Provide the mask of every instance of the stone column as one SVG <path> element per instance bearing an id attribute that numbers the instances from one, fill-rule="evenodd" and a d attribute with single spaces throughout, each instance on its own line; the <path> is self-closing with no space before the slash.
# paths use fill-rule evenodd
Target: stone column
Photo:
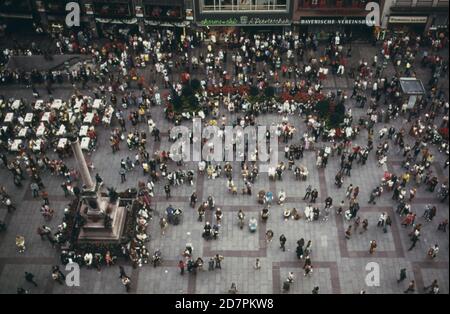
<path id="1" fill-rule="evenodd" d="M 78 138 L 74 141 L 71 141 L 71 146 L 76 160 L 77 166 L 82 178 L 83 183 L 85 186 L 85 190 L 90 191 L 94 191 L 96 186 L 90 175 L 88 167 L 81 148 Z"/>

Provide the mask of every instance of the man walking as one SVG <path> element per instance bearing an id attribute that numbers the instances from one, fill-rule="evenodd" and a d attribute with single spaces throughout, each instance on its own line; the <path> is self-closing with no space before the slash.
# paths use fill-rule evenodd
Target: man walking
<path id="1" fill-rule="evenodd" d="M 435 278 L 431 284 L 431 285 L 424 287 L 424 292 L 427 292 L 430 288 L 429 294 L 438 294 L 439 292 L 439 286 L 437 281 Z"/>
<path id="2" fill-rule="evenodd" d="M 225 257 L 218 255 L 220 254 L 216 254 L 215 259 L 215 268 L 217 269 L 221 269 L 221 262 L 224 258 Z"/>
<path id="3" fill-rule="evenodd" d="M 32 273 L 26 272 L 25 273 L 25 280 L 30 283 L 34 285 L 36 287 L 38 286 L 36 282 L 34 280 L 34 275 Z"/>
<path id="4" fill-rule="evenodd" d="M 171 196 L 171 191 L 169 183 L 168 185 L 167 183 L 164 187 L 164 188 L 166 195 L 166 199 L 169 199 Z"/>
<path id="5" fill-rule="evenodd" d="M 306 190 L 305 196 L 304 196 L 303 200 L 305 200 L 309 199 L 309 198 L 311 195 L 312 190 L 312 186 L 310 185 L 309 184 Z"/>
<path id="6" fill-rule="evenodd" d="M 100 187 L 103 183 L 103 180 L 97 172 L 95 177 L 96 183 L 96 185 Z"/>
<path id="7" fill-rule="evenodd" d="M 412 244 L 410 248 L 407 250 L 410 251 L 414 248 L 416 244 L 419 240 L 419 235 L 415 234 L 413 234 L 411 238 Z"/>
<path id="8" fill-rule="evenodd" d="M 280 247 L 283 251 L 284 253 L 285 249 L 285 244 L 287 240 L 285 236 L 283 235 L 285 234 L 282 234 L 279 239 L 280 241 Z"/>
<path id="9" fill-rule="evenodd" d="M 368 225 L 368 219 L 364 219 L 362 222 L 362 231 L 359 233 L 362 234 L 367 231 Z"/>
<path id="10" fill-rule="evenodd" d="M 399 283 L 406 279 L 407 275 L 406 274 L 406 268 L 404 268 L 400 270 L 400 277 L 397 281 L 397 283 Z"/>
<path id="11" fill-rule="evenodd" d="M 62 285 L 64 284 L 65 279 L 65 275 L 60 271 L 59 266 L 53 266 L 52 271 L 52 279 Z"/>
<path id="12" fill-rule="evenodd" d="M 415 292 L 415 281 L 413 280 L 411 281 L 410 282 L 408 288 L 403 292 L 406 294 L 410 292 Z"/>
<path id="13" fill-rule="evenodd" d="M 213 271 L 214 269 L 215 262 L 213 258 L 210 258 L 209 262 L 208 263 L 208 271 Z"/>
<path id="14" fill-rule="evenodd" d="M 370 246 L 369 253 L 372 254 L 374 253 L 377 246 L 376 240 L 372 240 L 371 242 L 370 240 Z"/>
<path id="15" fill-rule="evenodd" d="M 123 184 L 126 180 L 126 170 L 124 168 L 120 168 L 119 173 L 121 177 L 121 183 Z"/>
<path id="16" fill-rule="evenodd" d="M 259 258 L 257 258 L 255 262 L 254 269 L 257 270 L 261 269 L 261 264 Z"/>
<path id="17" fill-rule="evenodd" d="M 315 203 L 316 200 L 318 196 L 318 192 L 317 189 L 314 189 L 311 193 L 311 202 L 314 203 Z"/>
<path id="18" fill-rule="evenodd" d="M 430 248 L 428 252 L 428 256 L 432 259 L 434 259 L 437 255 L 439 251 L 439 247 L 438 244 L 436 244 Z"/>
<path id="19" fill-rule="evenodd" d="M 36 182 L 32 182 L 30 185 L 30 186 L 32 193 L 33 198 L 35 198 L 39 196 L 39 187 L 37 183 Z"/>
<path id="20" fill-rule="evenodd" d="M 125 286 L 127 294 L 128 293 L 129 293 L 131 289 L 131 279 L 127 276 L 122 276 L 121 281 L 122 279 L 122 284 Z"/>
<path id="21" fill-rule="evenodd" d="M 180 275 L 184 275 L 185 268 L 185 264 L 181 259 L 178 264 L 178 266 L 180 270 Z"/>
<path id="22" fill-rule="evenodd" d="M 350 239 L 352 230 L 352 226 L 350 225 L 349 225 L 347 230 L 345 232 L 345 237 L 346 239 Z"/>

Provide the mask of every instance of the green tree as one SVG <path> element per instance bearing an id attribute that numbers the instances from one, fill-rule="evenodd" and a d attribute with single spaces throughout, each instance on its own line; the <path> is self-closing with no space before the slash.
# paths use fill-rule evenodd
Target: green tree
<path id="1" fill-rule="evenodd" d="M 345 106 L 343 102 L 339 102 L 335 109 L 335 112 L 341 114 L 341 115 L 345 115 L 345 110 L 346 110 Z"/>
<path id="2" fill-rule="evenodd" d="M 317 103 L 315 107 L 318 112 L 319 116 L 322 118 L 326 117 L 329 111 L 329 109 L 330 103 L 328 99 L 325 99 L 318 102 Z"/>
<path id="3" fill-rule="evenodd" d="M 192 79 L 190 85 L 193 91 L 196 92 L 200 90 L 201 88 L 201 82 L 197 79 Z"/>
<path id="4" fill-rule="evenodd" d="M 190 109 L 195 111 L 198 110 L 199 106 L 199 102 L 197 97 L 193 95 L 189 97 L 188 96 L 187 101 L 189 106 L 189 110 Z"/>
<path id="5" fill-rule="evenodd" d="M 250 90 L 249 92 L 250 96 L 255 97 L 259 95 L 259 91 L 257 87 L 253 86 L 252 87 L 251 85 Z"/>
<path id="6" fill-rule="evenodd" d="M 194 93 L 193 89 L 188 85 L 184 85 L 182 89 L 182 96 L 187 97 L 189 97 L 193 95 Z"/>
<path id="7" fill-rule="evenodd" d="M 342 122 L 343 122 L 345 115 L 337 112 L 334 112 L 330 117 L 329 121 L 330 127 L 334 128 L 339 127 Z"/>
<path id="8" fill-rule="evenodd" d="M 183 102 L 180 96 L 176 95 L 173 98 L 172 103 L 174 110 L 174 111 L 178 112 L 182 111 L 183 107 Z"/>
<path id="9" fill-rule="evenodd" d="M 272 98 L 275 94 L 275 89 L 271 86 L 269 86 L 264 89 L 264 95 L 268 98 Z"/>

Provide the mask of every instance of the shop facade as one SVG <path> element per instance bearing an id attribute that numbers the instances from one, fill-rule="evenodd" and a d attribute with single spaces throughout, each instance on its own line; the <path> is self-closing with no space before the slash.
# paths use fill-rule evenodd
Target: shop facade
<path id="1" fill-rule="evenodd" d="M 282 32 L 291 28 L 292 20 L 292 12 L 294 0 L 194 0 L 194 8 L 195 24 L 200 27 L 221 31 L 235 31 L 256 32 L 277 31 Z"/>
<path id="2" fill-rule="evenodd" d="M 0 25 L 2 25 L 2 29 L 4 34 L 14 32 L 34 32 L 33 22 L 39 20 L 39 16 L 37 15 L 35 10 L 34 3 L 30 0 L 4 0 L 0 2 Z"/>
<path id="3" fill-rule="evenodd" d="M 11 24 L 11 28 L 16 30 L 25 25 L 24 21 L 28 21 L 30 25 L 28 32 L 32 31 L 33 22 L 39 25 L 46 31 L 53 33 L 62 32 L 68 29 L 65 20 L 68 13 L 66 9 L 67 2 L 78 2 L 80 9 L 80 27 L 70 28 L 72 30 L 88 30 L 95 36 L 116 33 L 142 32 L 154 26 L 184 28 L 190 25 L 194 19 L 192 0 L 0 0 L 0 22 Z"/>
<path id="4" fill-rule="evenodd" d="M 404 0 L 393 3 L 388 12 L 386 18 L 387 24 L 387 28 L 393 31 L 400 32 L 414 32 L 418 34 L 422 34 L 431 31 L 439 31 L 448 32 L 448 17 L 449 1 L 435 0 L 426 2 L 418 0 Z"/>
<path id="5" fill-rule="evenodd" d="M 366 17 L 369 12 L 365 10 L 368 0 L 295 0 L 295 4 L 293 14 L 293 24 L 294 30 L 300 33 L 315 33 L 319 38 L 327 38 L 329 33 L 336 32 L 345 33 L 355 39 L 362 39 L 369 40 L 374 32 L 374 27 L 366 24 Z M 385 0 L 376 1 L 382 9 Z"/>

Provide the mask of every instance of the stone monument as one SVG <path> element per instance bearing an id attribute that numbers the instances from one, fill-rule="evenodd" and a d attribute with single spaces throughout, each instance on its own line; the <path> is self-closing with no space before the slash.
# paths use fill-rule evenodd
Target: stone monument
<path id="1" fill-rule="evenodd" d="M 72 149 L 74 154 L 78 169 L 82 178 L 83 186 L 79 204 L 79 212 L 87 221 L 81 230 L 78 239 L 79 242 L 99 242 L 116 243 L 120 241 L 123 233 L 127 212 L 126 208 L 120 206 L 120 199 L 117 199 L 114 203 L 110 203 L 109 197 L 102 196 L 101 191 L 101 186 L 97 185 L 92 179 L 78 139 L 79 138 L 75 137 L 70 140 Z"/>

